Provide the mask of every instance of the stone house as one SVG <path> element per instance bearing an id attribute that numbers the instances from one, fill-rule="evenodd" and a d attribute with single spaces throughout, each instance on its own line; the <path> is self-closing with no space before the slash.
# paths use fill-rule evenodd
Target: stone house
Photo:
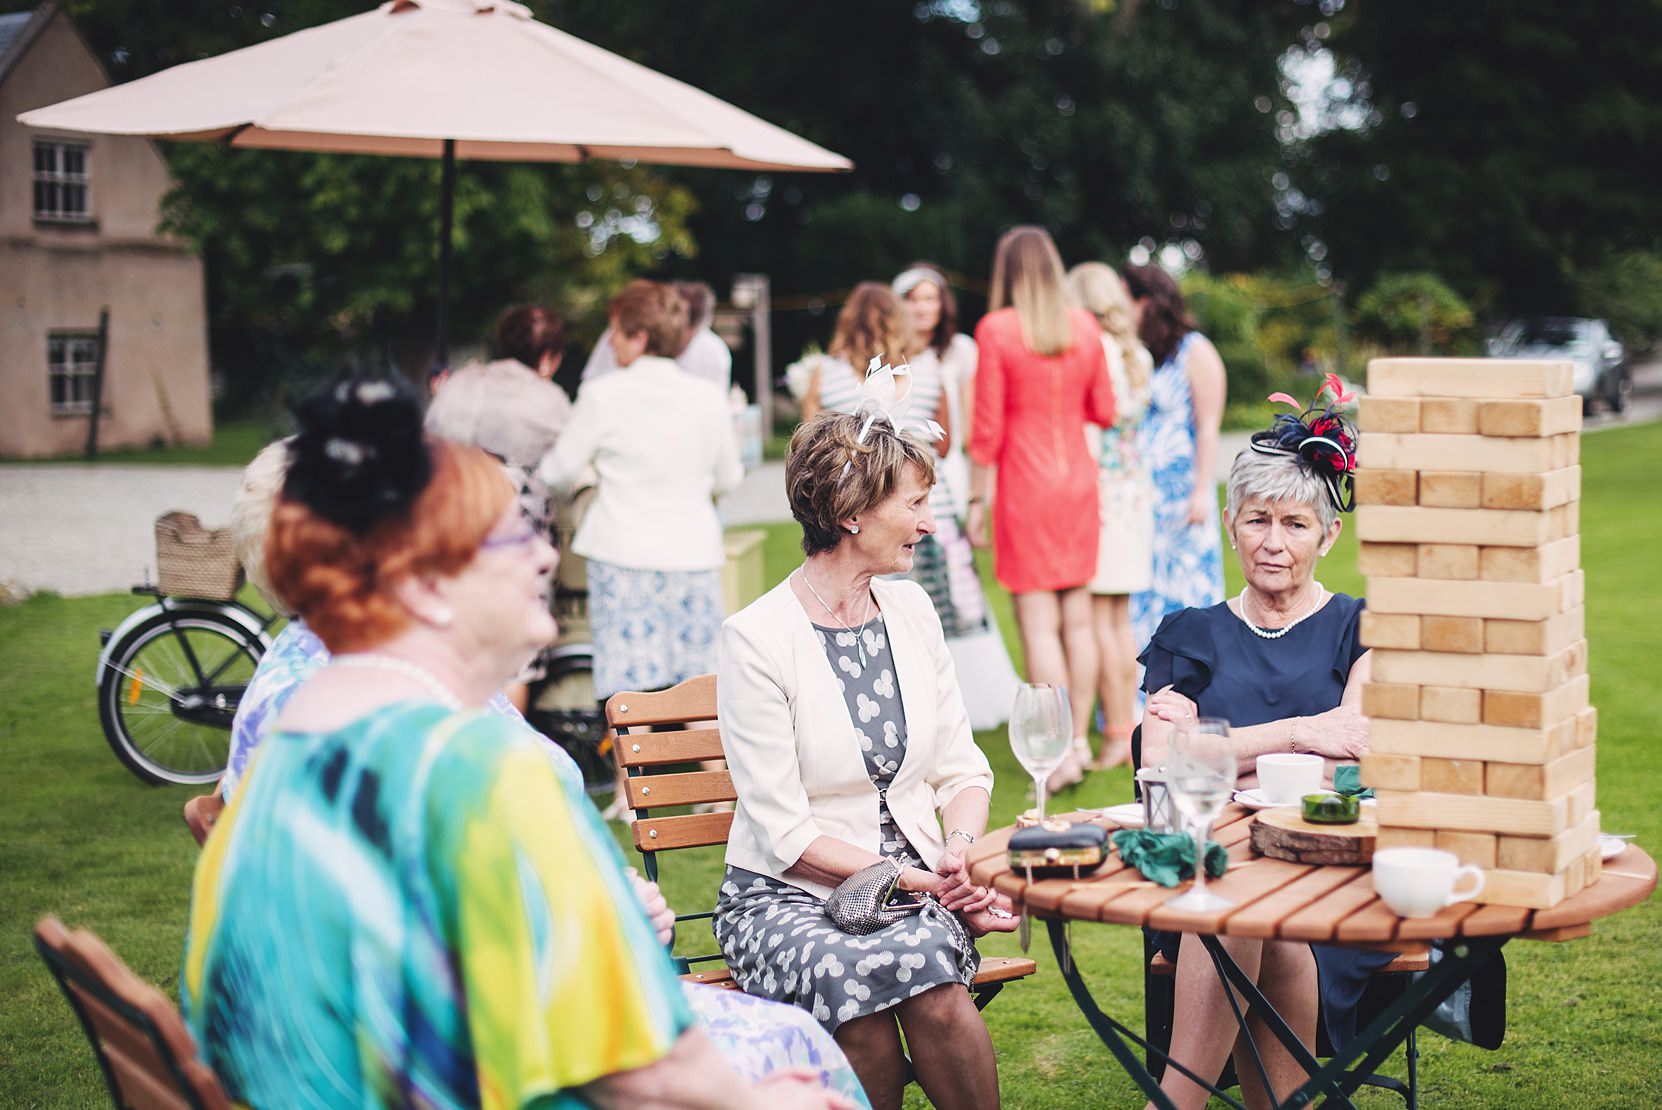
<path id="1" fill-rule="evenodd" d="M 72 456 L 85 450 L 92 415 L 101 310 L 108 309 L 97 439 L 100 448 L 207 443 L 212 433 L 203 263 L 185 242 L 157 232 L 161 201 L 171 185 L 164 161 L 151 141 L 135 138 L 52 133 L 19 125 L 18 114 L 101 89 L 111 84 L 99 61 L 57 2 L 26 12 L 0 16 L 0 457 Z"/>

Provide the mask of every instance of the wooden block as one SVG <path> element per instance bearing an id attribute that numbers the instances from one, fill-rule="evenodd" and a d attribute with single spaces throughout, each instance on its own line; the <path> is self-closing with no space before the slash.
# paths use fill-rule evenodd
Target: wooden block
<path id="1" fill-rule="evenodd" d="M 1486 436 L 1542 437 L 1582 431 L 1583 406 L 1579 397 L 1571 395 L 1545 400 L 1485 400 L 1478 403 L 1477 431 Z"/>
<path id="2" fill-rule="evenodd" d="M 1436 544 L 1462 544 L 1527 547 L 1538 547 L 1572 533 L 1569 516 L 1561 511 L 1571 506 L 1544 511 L 1468 509 L 1388 505 L 1364 505 L 1355 513 L 1358 538 L 1367 542 Z"/>
<path id="3" fill-rule="evenodd" d="M 1590 850 L 1596 852 L 1600 821 L 1599 814 L 1595 811 L 1570 829 L 1551 838 L 1530 838 L 1503 836 L 1497 841 L 1496 866 L 1509 870 L 1548 873 L 1563 871 L 1575 858 L 1584 857 Z"/>
<path id="4" fill-rule="evenodd" d="M 1417 503 L 1418 474 L 1411 470 L 1361 469 L 1354 476 L 1354 487 L 1357 504 L 1411 506 Z"/>
<path id="5" fill-rule="evenodd" d="M 1549 909 L 1566 899 L 1566 880 L 1563 872 L 1549 874 L 1493 869 L 1484 871 L 1485 883 L 1479 898 L 1484 904 L 1537 909 Z"/>
<path id="6" fill-rule="evenodd" d="M 1552 581 L 1572 572 L 1579 567 L 1580 537 L 1573 534 L 1535 548 L 1486 546 L 1480 548 L 1479 563 L 1480 578 L 1487 581 L 1538 583 Z"/>
<path id="7" fill-rule="evenodd" d="M 1422 758 L 1421 763 L 1421 781 L 1420 790 L 1448 794 L 1482 795 L 1483 791 L 1483 763 L 1475 760 L 1459 760 L 1436 758 Z"/>
<path id="8" fill-rule="evenodd" d="M 1360 634 L 1363 645 L 1370 648 L 1382 647 L 1403 650 L 1419 650 L 1420 618 L 1406 614 L 1380 614 L 1364 608 L 1360 621 Z"/>
<path id="9" fill-rule="evenodd" d="M 1573 364 L 1567 360 L 1532 360 L 1452 358 L 1385 358 L 1371 360 L 1368 367 L 1368 395 L 1380 398 L 1431 397 L 1457 397 L 1487 399 L 1512 398 L 1555 398 L 1572 394 Z"/>
<path id="10" fill-rule="evenodd" d="M 1588 747 L 1595 742 L 1597 730 L 1597 711 L 1595 707 L 1589 706 L 1578 713 L 1575 718 L 1576 726 L 1573 744 L 1578 748 Z"/>
<path id="11" fill-rule="evenodd" d="M 1362 542 L 1359 546 L 1358 569 L 1363 575 L 1370 576 L 1378 575 L 1385 576 L 1412 577 L 1417 573 L 1417 546 L 1413 544 L 1391 544 Z"/>
<path id="12" fill-rule="evenodd" d="M 1488 689 L 1483 695 L 1482 723 L 1498 726 L 1533 728 L 1556 723 L 1574 715 L 1589 705 L 1590 679 L 1588 675 L 1582 674 L 1562 685 L 1543 693 L 1526 693 Z"/>
<path id="13" fill-rule="evenodd" d="M 1409 793 L 1378 791 L 1376 815 L 1381 826 L 1414 827 L 1429 829 L 1486 832 L 1518 836 L 1552 837 L 1572 827 L 1577 820 L 1576 803 L 1584 798 L 1586 811 L 1590 811 L 1594 784 L 1586 783 L 1567 794 L 1549 800 L 1529 800 L 1424 791 Z"/>
<path id="14" fill-rule="evenodd" d="M 1589 887 L 1598 882 L 1602 875 L 1602 868 L 1603 860 L 1601 852 L 1595 849 L 1586 856 L 1587 878 Z"/>
<path id="15" fill-rule="evenodd" d="M 1426 471 L 1419 475 L 1418 492 L 1419 504 L 1430 507 L 1465 508 L 1477 508 L 1481 506 L 1483 473 L 1473 471 Z M 1403 473 L 1399 471 L 1385 471 L 1390 474 Z M 1381 502 L 1391 504 L 1396 502 Z"/>
<path id="16" fill-rule="evenodd" d="M 1483 508 L 1501 510 L 1547 510 L 1579 499 L 1581 492 L 1581 467 L 1568 466 L 1563 468 L 1538 474 L 1519 474 L 1485 473 L 1481 474 L 1479 503 Z M 1421 484 L 1423 498 L 1424 479 L 1422 475 Z"/>
<path id="17" fill-rule="evenodd" d="M 1384 613 L 1475 617 L 1533 621 L 1545 620 L 1575 607 L 1566 603 L 1566 579 L 1543 583 L 1527 583 L 1447 580 L 1369 576 L 1367 605 L 1370 610 Z"/>
<path id="18" fill-rule="evenodd" d="M 1416 791 L 1420 789 L 1420 757 L 1385 755 L 1368 752 L 1360 758 L 1360 772 L 1362 784 L 1377 790 L 1382 789 L 1405 791 Z"/>
<path id="19" fill-rule="evenodd" d="M 1482 690 L 1468 688 L 1437 686 L 1422 686 L 1420 690 L 1420 720 L 1457 724 L 1477 724 L 1481 722 Z"/>
<path id="20" fill-rule="evenodd" d="M 1497 858 L 1497 835 L 1489 833 L 1444 830 L 1435 832 L 1435 847 L 1455 854 L 1462 864 L 1468 864 L 1484 868 L 1495 868 Z"/>
<path id="21" fill-rule="evenodd" d="M 1439 652 L 1483 653 L 1483 620 L 1475 617 L 1423 616 L 1421 620 L 1421 650 Z M 1473 551 L 1475 564 L 1475 549 L 1468 549 Z"/>
<path id="22" fill-rule="evenodd" d="M 1478 432 L 1479 401 L 1472 399 L 1442 398 L 1426 398 L 1421 401 L 1421 422 L 1419 430 L 1426 433 L 1472 435 Z"/>
<path id="23" fill-rule="evenodd" d="M 1586 671 L 1586 641 L 1582 640 L 1554 656 L 1467 655 L 1454 653 L 1406 652 L 1376 649 L 1373 656 L 1372 678 L 1377 682 L 1413 685 L 1438 685 L 1544 694 Z"/>
<path id="24" fill-rule="evenodd" d="M 1414 433 L 1420 431 L 1420 402 L 1414 398 L 1384 398 L 1365 396 L 1359 399 L 1357 425 L 1359 431 L 1367 434 L 1378 433 Z"/>
<path id="25" fill-rule="evenodd" d="M 1578 569 L 1558 580 L 1562 587 L 1560 612 L 1568 612 L 1585 604 L 1585 571 Z"/>
<path id="26" fill-rule="evenodd" d="M 1417 720 L 1419 687 L 1412 685 L 1397 685 L 1368 682 L 1363 684 L 1362 697 L 1362 713 L 1364 717 L 1403 720 Z"/>
<path id="27" fill-rule="evenodd" d="M 1411 828 L 1389 828 L 1381 825 L 1376 836 L 1376 851 L 1392 847 L 1418 847 L 1431 848 L 1435 847 L 1435 830 Z"/>
<path id="28" fill-rule="evenodd" d="M 1596 746 L 1582 747 L 1543 765 L 1529 765 L 1492 762 L 1484 765 L 1483 792 L 1491 796 L 1536 800 L 1546 800 L 1568 792 L 1594 778 Z"/>
<path id="29" fill-rule="evenodd" d="M 1594 811 L 1596 800 L 1596 781 L 1589 780 L 1574 788 L 1564 797 L 1568 797 L 1568 808 L 1567 819 L 1571 826 L 1579 823 Z"/>
<path id="30" fill-rule="evenodd" d="M 1457 725 L 1433 722 L 1375 719 L 1370 721 L 1369 753 L 1521 763 L 1545 763 L 1574 750 L 1578 723 L 1576 719 L 1567 720 L 1549 728 L 1518 729 L 1479 725 Z"/>
<path id="31" fill-rule="evenodd" d="M 1576 606 L 1567 612 L 1539 621 L 1504 620 L 1491 618 L 1484 621 L 1484 650 L 1504 654 L 1550 655 L 1560 651 L 1585 637 L 1585 606 Z M 1382 619 L 1392 615 L 1380 614 Z"/>
<path id="32" fill-rule="evenodd" d="M 1433 544 L 1419 544 L 1418 549 L 1417 576 L 1421 578 L 1449 580 L 1476 580 L 1479 575 L 1479 548 L 1475 545 Z"/>
<path id="33" fill-rule="evenodd" d="M 1574 434 L 1541 438 L 1513 438 L 1460 435 L 1378 433 L 1360 438 L 1359 463 L 1362 468 L 1435 470 L 1450 471 L 1494 471 L 1512 473 L 1540 473 L 1573 465 L 1579 457 L 1578 436 Z"/>

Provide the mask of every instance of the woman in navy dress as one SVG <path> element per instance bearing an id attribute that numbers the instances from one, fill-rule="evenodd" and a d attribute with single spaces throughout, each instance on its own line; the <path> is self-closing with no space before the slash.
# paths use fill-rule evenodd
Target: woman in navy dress
<path id="1" fill-rule="evenodd" d="M 1176 727 L 1199 716 L 1227 719 L 1239 754 L 1240 788 L 1256 786 L 1256 756 L 1277 752 L 1312 752 L 1326 758 L 1328 775 L 1341 762 L 1355 761 L 1367 748 L 1368 727 L 1358 708 L 1371 661 L 1358 636 L 1363 600 L 1327 591 L 1314 576 L 1318 561 L 1333 547 L 1341 529 L 1340 512 L 1350 509 L 1349 480 L 1355 457 L 1354 431 L 1329 410 L 1282 418 L 1234 460 L 1227 488 L 1226 527 L 1247 584 L 1238 597 L 1208 607 L 1181 609 L 1165 617 L 1141 658 L 1146 669 L 1143 765 L 1161 765 Z M 1309 1048 L 1314 1046 L 1318 1000 L 1335 1044 L 1354 1034 L 1354 1007 L 1369 976 L 1392 956 L 1321 945 L 1223 938 L 1221 942 Z M 1229 1051 L 1246 1052 L 1222 985 L 1197 936 L 1155 932 L 1155 944 L 1177 964 L 1171 1056 L 1202 1076 L 1217 1076 Z M 1253 1031 L 1271 1083 L 1282 1098 L 1303 1082 L 1306 1074 L 1255 1018 Z M 1170 1067 L 1161 1086 L 1179 1107 L 1205 1105 L 1207 1092 Z M 1237 1055 L 1236 1069 L 1250 1102 L 1263 1102 L 1257 1070 L 1246 1055 Z"/>

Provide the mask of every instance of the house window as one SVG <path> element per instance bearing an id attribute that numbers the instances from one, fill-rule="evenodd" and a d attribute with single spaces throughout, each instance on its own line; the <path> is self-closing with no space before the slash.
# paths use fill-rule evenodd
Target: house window
<path id="1" fill-rule="evenodd" d="M 86 144 L 38 139 L 34 144 L 34 206 L 36 221 L 85 223 L 91 220 L 89 202 L 89 148 Z"/>
<path id="2" fill-rule="evenodd" d="M 50 408 L 53 415 L 79 415 L 92 413 L 95 368 L 98 354 L 98 338 L 96 333 L 55 332 L 48 335 L 48 364 L 50 395 Z"/>

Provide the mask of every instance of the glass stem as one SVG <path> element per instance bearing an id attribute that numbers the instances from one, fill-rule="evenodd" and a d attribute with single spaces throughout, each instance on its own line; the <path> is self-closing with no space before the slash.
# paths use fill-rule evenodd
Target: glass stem
<path id="1" fill-rule="evenodd" d="M 1195 820 L 1191 826 L 1196 848 L 1195 878 L 1192 897 L 1199 898 L 1205 895 L 1206 888 L 1206 873 L 1205 862 L 1206 840 L 1210 824 Z"/>
<path id="2" fill-rule="evenodd" d="M 1038 823 L 1042 825 L 1045 819 L 1046 793 L 1046 782 L 1044 776 L 1035 775 L 1034 779 L 1036 790 L 1037 809 Z"/>

